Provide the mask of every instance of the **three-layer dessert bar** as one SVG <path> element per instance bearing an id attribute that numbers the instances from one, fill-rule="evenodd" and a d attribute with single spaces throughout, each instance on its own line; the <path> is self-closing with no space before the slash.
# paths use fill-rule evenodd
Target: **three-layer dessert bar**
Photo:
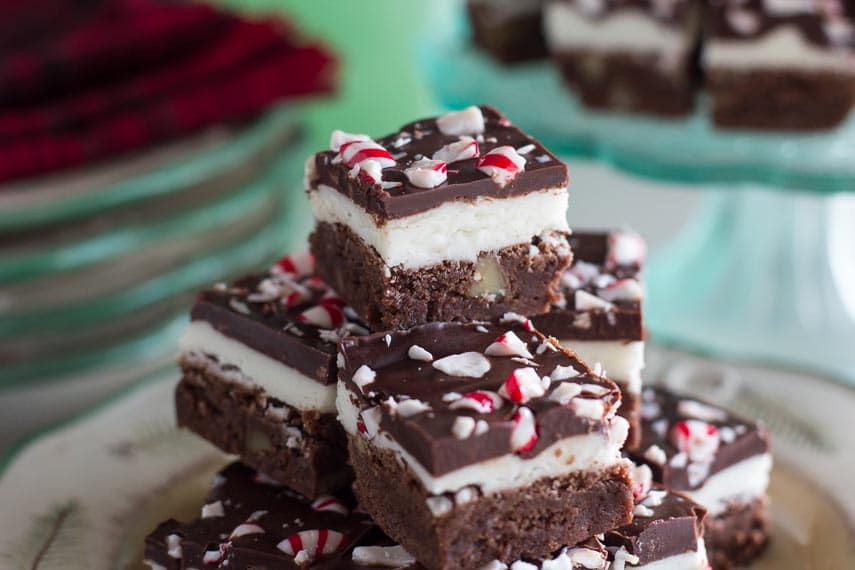
<path id="1" fill-rule="evenodd" d="M 387 534 L 430 569 L 475 568 L 494 560 L 540 559 L 565 546 L 628 523 L 633 506 L 627 464 L 619 455 L 627 433 L 627 422 L 616 414 L 621 394 L 614 382 L 594 374 L 570 352 L 536 331 L 527 320 L 514 316 L 499 324 L 432 323 L 403 331 L 342 339 L 337 408 L 348 435 L 350 458 L 356 477 L 354 489 L 361 504 Z"/>
<path id="2" fill-rule="evenodd" d="M 566 82 L 578 92 L 584 104 L 595 108 L 650 113 L 668 116 L 681 116 L 692 110 L 697 82 L 697 49 L 700 38 L 701 1 L 696 0 L 546 0 L 544 11 L 544 24 L 547 46 Z"/>
<path id="3" fill-rule="evenodd" d="M 245 463 L 309 496 L 330 492 L 350 482 L 351 473 L 347 466 L 346 438 L 335 416 L 337 342 L 342 335 L 365 334 L 367 330 L 340 298 L 312 273 L 312 259 L 307 253 L 283 258 L 265 274 L 245 277 L 230 285 L 223 284 L 200 294 L 191 311 L 191 321 L 180 342 L 180 364 L 183 376 L 176 390 L 177 421 L 229 453 L 240 455 Z"/>
<path id="4" fill-rule="evenodd" d="M 566 166 L 538 142 L 523 133 L 492 107 L 474 107 L 406 125 L 396 132 L 375 141 L 366 136 L 334 132 L 330 150 L 318 153 L 306 163 L 306 186 L 317 226 L 310 239 L 319 276 L 341 295 L 376 330 L 403 328 L 427 322 L 494 319 L 509 311 L 528 315 L 543 312 L 558 298 L 558 278 L 571 261 L 566 218 L 568 174 Z"/>
<path id="5" fill-rule="evenodd" d="M 721 408 L 659 388 L 645 387 L 642 393 L 642 446 L 629 454 L 635 461 L 643 462 L 651 467 L 655 481 L 685 494 L 707 509 L 709 514 L 706 523 L 705 540 L 711 565 L 718 570 L 748 563 L 760 554 L 768 543 L 767 490 L 772 462 L 768 432 L 762 426 L 740 418 Z"/>
<path id="6" fill-rule="evenodd" d="M 703 62 L 707 85 L 711 94 L 713 119 L 717 125 L 726 127 L 764 129 L 827 129 L 840 124 L 849 114 L 855 102 L 855 3 L 850 0 L 713 0 L 709 4 Z"/>
<path id="7" fill-rule="evenodd" d="M 644 330 L 642 310 L 643 292 L 641 273 L 647 249 L 642 238 L 634 232 L 623 230 L 606 232 L 574 232 L 570 239 L 574 256 L 573 265 L 562 275 L 561 284 L 563 298 L 549 312 L 532 318 L 535 327 L 543 333 L 557 338 L 565 346 L 573 350 L 590 366 L 601 365 L 604 374 L 622 389 L 622 403 L 618 413 L 630 422 L 630 434 L 627 440 L 627 447 L 636 447 L 640 438 L 639 410 L 644 362 Z"/>

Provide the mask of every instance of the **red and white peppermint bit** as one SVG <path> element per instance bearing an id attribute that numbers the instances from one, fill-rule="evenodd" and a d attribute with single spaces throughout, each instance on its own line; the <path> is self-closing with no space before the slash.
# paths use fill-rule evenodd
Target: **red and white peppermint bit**
<path id="1" fill-rule="evenodd" d="M 289 536 L 278 544 L 277 547 L 286 554 L 291 556 L 295 556 L 304 551 L 312 558 L 336 552 L 342 544 L 344 540 L 344 535 L 338 531 L 327 529 L 320 529 L 318 530 L 306 530 L 298 532 Z"/>
<path id="2" fill-rule="evenodd" d="M 502 399 L 496 392 L 484 390 L 477 390 L 465 394 L 460 398 L 450 404 L 449 408 L 454 410 L 461 409 L 469 409 L 477 412 L 481 414 L 488 414 L 501 408 L 503 404 Z"/>
<path id="3" fill-rule="evenodd" d="M 330 146 L 332 151 L 339 152 L 342 146 L 347 143 L 361 141 L 371 141 L 372 139 L 368 135 L 347 133 L 340 130 L 334 130 L 331 135 Z"/>
<path id="4" fill-rule="evenodd" d="M 491 356 L 517 356 L 529 359 L 534 358 L 526 344 L 513 331 L 509 331 L 496 338 L 494 342 L 489 345 L 485 350 L 485 354 Z"/>
<path id="5" fill-rule="evenodd" d="M 274 273 L 283 273 L 293 275 L 297 277 L 301 277 L 309 275 L 314 272 L 314 256 L 308 250 L 285 256 L 278 261 L 274 265 L 272 269 Z"/>
<path id="6" fill-rule="evenodd" d="M 483 133 L 485 129 L 485 122 L 483 114 L 480 108 L 476 106 L 470 106 L 460 111 L 456 111 L 447 113 L 436 120 L 437 127 L 442 134 L 451 136 L 472 135 Z"/>
<path id="7" fill-rule="evenodd" d="M 524 453 L 531 450 L 535 445 L 538 438 L 537 427 L 534 416 L 530 409 L 526 407 L 520 407 L 513 419 L 513 426 L 510 439 L 511 447 L 516 453 Z"/>
<path id="8" fill-rule="evenodd" d="M 517 403 L 525 403 L 534 398 L 538 398 L 544 395 L 545 389 L 540 377 L 533 368 L 527 367 L 514 370 L 508 377 L 499 390 L 499 394 L 511 401 Z"/>
<path id="9" fill-rule="evenodd" d="M 629 471 L 632 482 L 632 490 L 634 499 L 637 502 L 644 498 L 649 492 L 652 486 L 652 471 L 649 466 L 645 464 L 639 465 L 632 465 Z"/>
<path id="10" fill-rule="evenodd" d="M 619 301 L 640 301 L 643 297 L 643 289 L 637 280 L 628 278 L 615 281 L 603 289 L 598 290 L 598 296 L 610 302 Z"/>
<path id="11" fill-rule="evenodd" d="M 670 437 L 672 442 L 678 450 L 688 455 L 689 459 L 693 461 L 707 461 L 713 458 L 720 445 L 720 437 L 718 429 L 712 424 L 699 420 L 686 420 L 675 423 L 671 430 Z"/>
<path id="12" fill-rule="evenodd" d="M 522 324 L 526 331 L 533 332 L 535 329 L 533 324 L 531 320 L 524 316 L 514 312 L 505 312 L 502 316 L 499 322 L 503 324 L 507 323 L 516 322 Z"/>
<path id="13" fill-rule="evenodd" d="M 382 167 L 381 163 L 375 160 L 365 160 L 352 167 L 349 175 L 353 178 L 358 178 L 370 184 L 377 184 L 382 182 Z"/>
<path id="14" fill-rule="evenodd" d="M 630 265 L 641 266 L 644 262 L 646 255 L 646 246 L 645 242 L 641 236 L 633 232 L 627 231 L 613 232 L 608 237 L 608 242 L 607 265 L 611 267 L 622 265 Z"/>
<path id="15" fill-rule="evenodd" d="M 380 406 L 375 406 L 360 412 L 360 417 L 357 422 L 357 428 L 366 438 L 371 439 L 379 432 L 379 426 L 382 416 L 382 411 Z"/>
<path id="16" fill-rule="evenodd" d="M 246 522 L 237 526 L 232 532 L 229 537 L 230 541 L 240 537 L 253 534 L 263 534 L 267 531 L 258 524 L 253 522 Z"/>
<path id="17" fill-rule="evenodd" d="M 613 304 L 584 290 L 577 290 L 574 295 L 575 309 L 580 311 L 597 310 L 609 311 L 614 308 Z"/>
<path id="18" fill-rule="evenodd" d="M 478 170 L 490 177 L 500 186 L 503 187 L 510 182 L 521 172 L 525 170 L 526 159 L 517 153 L 513 147 L 509 146 L 501 146 L 492 150 L 480 157 L 477 163 Z"/>
<path id="19" fill-rule="evenodd" d="M 223 559 L 228 551 L 232 547 L 230 542 L 219 543 L 218 549 L 214 550 L 207 550 L 203 556 L 203 563 L 206 565 L 215 565 L 220 563 Z"/>
<path id="20" fill-rule="evenodd" d="M 339 328 L 344 324 L 345 320 L 344 314 L 340 308 L 332 304 L 321 304 L 312 307 L 298 314 L 296 318 L 298 322 L 316 326 L 320 328 L 333 329 Z"/>
<path id="21" fill-rule="evenodd" d="M 448 144 L 442 147 L 433 154 L 432 159 L 443 161 L 449 164 L 460 161 L 476 158 L 480 155 L 480 151 L 477 141 L 467 136 L 463 136 L 456 142 Z"/>
<path id="22" fill-rule="evenodd" d="M 349 515 L 349 509 L 340 500 L 333 496 L 329 495 L 325 495 L 317 498 L 311 505 L 312 509 L 316 511 L 325 511 L 334 512 L 345 516 Z"/>
<path id="23" fill-rule="evenodd" d="M 359 165 L 364 161 L 372 160 L 378 162 L 382 168 L 395 166 L 396 162 L 387 149 L 381 145 L 372 140 L 365 141 L 353 141 L 342 144 L 339 151 L 345 165 L 349 168 Z"/>
<path id="24" fill-rule="evenodd" d="M 412 185 L 421 188 L 434 188 L 444 183 L 447 179 L 447 165 L 445 161 L 439 160 L 422 159 L 414 162 L 404 170 L 404 173 Z"/>

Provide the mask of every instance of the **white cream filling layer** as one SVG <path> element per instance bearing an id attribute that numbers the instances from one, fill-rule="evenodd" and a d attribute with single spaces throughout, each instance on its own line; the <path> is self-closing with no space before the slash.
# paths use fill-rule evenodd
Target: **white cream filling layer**
<path id="1" fill-rule="evenodd" d="M 647 53 L 652 54 L 675 53 L 687 51 L 690 45 L 685 33 L 679 29 L 662 25 L 651 17 L 638 10 L 621 10 L 602 19 L 596 20 L 588 18 L 569 2 L 547 2 L 544 14 L 544 31 L 547 43 L 551 52 L 557 54 L 568 51 L 580 50 L 613 53 Z"/>
<path id="2" fill-rule="evenodd" d="M 558 342 L 577 353 L 584 362 L 592 368 L 597 362 L 602 365 L 604 375 L 610 379 L 620 383 L 632 394 L 637 394 L 641 393 L 642 380 L 641 373 L 645 364 L 644 355 L 645 345 L 644 341 L 625 342 L 621 341 L 581 341 L 565 339 Z"/>
<path id="3" fill-rule="evenodd" d="M 703 62 L 707 69 L 725 68 L 741 70 L 761 69 L 813 71 L 835 71 L 855 74 L 855 53 L 843 50 L 822 49 L 806 41 L 794 26 L 783 26 L 759 38 L 744 40 L 711 40 L 706 43 L 703 54 Z"/>
<path id="4" fill-rule="evenodd" d="M 433 476 L 411 455 L 386 434 L 381 432 L 371 440 L 372 446 L 392 451 L 405 462 L 408 468 L 430 494 L 437 495 L 450 492 L 456 492 L 469 486 L 478 486 L 484 495 L 529 485 L 544 477 L 555 477 L 577 472 L 606 470 L 621 461 L 620 452 L 627 435 L 628 424 L 622 417 L 614 417 L 608 435 L 592 434 L 569 437 L 558 441 L 533 458 L 523 459 L 512 453 L 475 464 L 469 465 L 440 476 Z M 352 393 L 340 382 L 336 402 L 340 421 L 350 435 L 358 434 L 357 425 L 359 410 L 351 401 Z"/>
<path id="5" fill-rule="evenodd" d="M 569 231 L 566 219 L 568 196 L 567 187 L 548 189 L 517 197 L 497 199 L 483 197 L 471 202 L 459 201 L 446 202 L 428 211 L 387 221 L 384 225 L 377 225 L 371 215 L 358 205 L 331 187 L 322 185 L 309 193 L 313 215 L 318 222 L 345 224 L 367 244 L 377 251 L 388 267 L 403 266 L 406 270 L 434 265 L 446 260 L 475 262 L 480 252 L 497 250 L 522 243 L 529 244 L 533 236 L 554 230 Z"/>
<path id="6" fill-rule="evenodd" d="M 708 567 L 705 544 L 702 538 L 698 540 L 697 550 L 687 552 L 669 557 L 643 565 L 637 566 L 627 564 L 625 568 L 631 568 L 639 570 L 706 570 Z"/>
<path id="7" fill-rule="evenodd" d="M 689 491 L 681 491 L 708 510 L 710 516 L 716 516 L 724 512 L 733 503 L 747 503 L 765 495 L 768 487 L 772 460 L 771 454 L 763 454 L 746 459 L 710 476 L 700 488 Z"/>
<path id="8" fill-rule="evenodd" d="M 206 321 L 192 321 L 185 331 L 179 343 L 182 355 L 191 355 L 195 352 L 215 356 L 221 365 L 227 364 L 237 367 L 241 374 L 230 379 L 237 382 L 249 383 L 264 390 L 269 397 L 273 397 L 295 408 L 303 410 L 316 410 L 322 413 L 335 413 L 336 389 L 334 385 L 322 385 L 293 368 L 271 358 L 219 332 Z"/>

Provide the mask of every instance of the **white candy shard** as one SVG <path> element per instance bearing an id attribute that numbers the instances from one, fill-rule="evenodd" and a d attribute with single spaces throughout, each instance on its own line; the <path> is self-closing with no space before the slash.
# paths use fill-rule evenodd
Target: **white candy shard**
<path id="1" fill-rule="evenodd" d="M 652 472 L 649 466 L 645 464 L 639 465 L 632 465 L 629 470 L 633 485 L 632 490 L 634 498 L 636 502 L 647 496 L 652 486 L 653 477 Z"/>
<path id="2" fill-rule="evenodd" d="M 170 557 L 181 560 L 183 556 L 182 537 L 176 534 L 171 534 L 166 537 L 167 547 L 167 553 Z"/>
<path id="3" fill-rule="evenodd" d="M 447 165 L 445 161 L 437 160 L 423 159 L 412 163 L 409 167 L 404 170 L 404 173 L 412 185 L 421 188 L 434 188 L 444 183 L 447 179 Z"/>
<path id="4" fill-rule="evenodd" d="M 581 398 L 574 398 L 570 404 L 571 407 L 578 416 L 597 421 L 603 420 L 606 415 L 606 408 L 605 403 L 601 400 L 597 400 Z"/>
<path id="5" fill-rule="evenodd" d="M 225 514 L 222 502 L 221 501 L 217 501 L 212 503 L 207 504 L 202 507 L 201 518 L 205 519 L 210 518 L 223 517 Z"/>
<path id="6" fill-rule="evenodd" d="M 503 187 L 513 180 L 517 175 L 525 170 L 526 159 L 517 153 L 517 152 L 512 146 L 500 146 L 488 152 L 480 157 L 477 163 L 478 170 L 492 178 L 495 183 Z"/>
<path id="7" fill-rule="evenodd" d="M 335 152 L 339 152 L 342 145 L 350 142 L 363 141 L 372 141 L 370 136 L 362 134 L 353 134 L 338 130 L 334 130 L 331 135 L 330 145 L 330 149 Z"/>
<path id="8" fill-rule="evenodd" d="M 364 394 L 364 388 L 365 386 L 374 382 L 376 378 L 376 372 L 366 365 L 361 365 L 354 373 L 352 379 L 353 381 L 360 389 Z"/>
<path id="9" fill-rule="evenodd" d="M 614 560 L 612 564 L 611 570 L 626 570 L 627 564 L 631 566 L 637 565 L 639 561 L 639 557 L 628 552 L 625 547 L 622 546 L 614 555 Z"/>
<path id="10" fill-rule="evenodd" d="M 379 405 L 360 412 L 361 425 L 358 423 L 358 427 L 363 434 L 369 439 L 375 437 L 379 430 L 379 426 L 382 416 L 382 411 Z"/>
<path id="11" fill-rule="evenodd" d="M 442 161 L 448 164 L 469 159 L 477 158 L 480 154 L 478 144 L 474 139 L 468 136 L 463 136 L 456 142 L 448 144 L 442 147 L 433 154 L 432 159 Z"/>
<path id="12" fill-rule="evenodd" d="M 422 347 L 418 345 L 412 345 L 408 351 L 408 357 L 413 360 L 429 362 L 433 361 L 433 355 L 428 351 Z"/>
<path id="13" fill-rule="evenodd" d="M 485 129 L 485 122 L 483 114 L 480 108 L 476 106 L 471 106 L 460 111 L 450 112 L 440 117 L 436 121 L 439 130 L 442 134 L 451 136 L 474 135 L 483 133 Z"/>
<path id="14" fill-rule="evenodd" d="M 643 297 L 643 289 L 637 280 L 628 278 L 615 281 L 604 288 L 598 290 L 598 296 L 601 298 L 611 302 L 620 301 L 640 301 Z"/>
<path id="15" fill-rule="evenodd" d="M 229 537 L 229 540 L 233 540 L 240 537 L 253 534 L 265 534 L 265 529 L 256 523 L 252 522 L 246 522 L 237 526 L 232 532 Z"/>
<path id="16" fill-rule="evenodd" d="M 395 568 L 401 568 L 410 566 L 416 563 L 416 559 L 399 545 L 385 547 L 381 546 L 363 546 L 354 548 L 352 555 L 352 559 L 355 564 L 365 565 L 374 567 Z"/>
<path id="17" fill-rule="evenodd" d="M 647 460 L 655 465 L 661 466 L 665 464 L 667 460 L 667 456 L 664 450 L 659 446 L 654 444 L 647 448 L 642 456 Z"/>
<path id="18" fill-rule="evenodd" d="M 534 357 L 529 350 L 526 343 L 521 340 L 513 331 L 509 331 L 498 337 L 485 350 L 485 354 L 492 356 L 517 356 L 529 359 Z"/>
<path id="19" fill-rule="evenodd" d="M 677 411 L 682 417 L 697 419 L 705 421 L 723 421 L 727 418 L 727 414 L 724 410 L 693 400 L 681 400 L 677 405 Z"/>
<path id="20" fill-rule="evenodd" d="M 602 310 L 607 311 L 613 309 L 614 305 L 609 302 L 583 290 L 577 290 L 574 295 L 576 310 L 584 311 L 589 310 Z"/>
<path id="21" fill-rule="evenodd" d="M 646 255 L 646 245 L 644 239 L 639 235 L 630 231 L 612 232 L 608 237 L 607 266 L 613 267 L 620 265 L 632 265 L 641 266 L 644 262 Z"/>
<path id="22" fill-rule="evenodd" d="M 447 356 L 433 362 L 432 366 L 438 370 L 450 376 L 479 378 L 484 376 L 491 368 L 489 360 L 483 355 L 477 352 L 466 352 Z"/>
<path id="23" fill-rule="evenodd" d="M 403 417 L 409 417 L 426 412 L 431 410 L 431 407 L 426 403 L 417 399 L 408 399 L 399 403 L 393 407 L 393 412 L 397 415 Z"/>
<path id="24" fill-rule="evenodd" d="M 476 426 L 476 422 L 474 418 L 467 416 L 461 416 L 456 418 L 452 426 L 452 433 L 455 438 L 460 440 L 469 438 L 474 433 Z"/>
<path id="25" fill-rule="evenodd" d="M 349 509 L 339 500 L 335 497 L 330 495 L 324 495 L 319 497 L 313 502 L 311 506 L 313 510 L 318 511 L 334 512 L 345 516 L 349 515 Z"/>
<path id="26" fill-rule="evenodd" d="M 581 373 L 571 366 L 565 366 L 557 365 L 549 376 L 552 381 L 559 381 L 567 379 L 572 378 L 578 377 Z"/>
<path id="27" fill-rule="evenodd" d="M 426 504 L 433 515 L 436 517 L 442 516 L 448 513 L 452 510 L 454 505 L 452 501 L 446 497 L 442 496 L 431 496 L 426 499 Z"/>
<path id="28" fill-rule="evenodd" d="M 569 382 L 561 382 L 552 392 L 549 397 L 550 400 L 557 402 L 563 406 L 569 405 L 570 401 L 581 393 L 581 386 L 577 384 Z"/>

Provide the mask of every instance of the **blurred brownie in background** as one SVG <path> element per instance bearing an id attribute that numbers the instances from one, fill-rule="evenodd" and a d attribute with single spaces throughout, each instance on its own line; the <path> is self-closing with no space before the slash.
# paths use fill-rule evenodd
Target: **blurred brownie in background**
<path id="1" fill-rule="evenodd" d="M 646 113 L 668 116 L 682 116 L 692 111 L 697 82 L 697 50 L 700 38 L 701 6 L 697 0 L 676 0 L 665 2 L 650 0 L 547 0 L 544 9 L 544 29 L 547 45 L 565 80 L 578 94 L 585 105 L 593 108 Z"/>
<path id="2" fill-rule="evenodd" d="M 718 126 L 759 129 L 796 129 L 807 130 L 833 128 L 847 116 L 855 100 L 855 2 L 843 0 L 710 0 L 703 62 L 708 88 L 712 96 L 713 120 Z"/>
<path id="3" fill-rule="evenodd" d="M 514 63 L 543 58 L 547 53 L 542 28 L 542 16 L 543 0 L 468 0 L 467 5 L 474 43 L 499 61 L 505 63 Z"/>

